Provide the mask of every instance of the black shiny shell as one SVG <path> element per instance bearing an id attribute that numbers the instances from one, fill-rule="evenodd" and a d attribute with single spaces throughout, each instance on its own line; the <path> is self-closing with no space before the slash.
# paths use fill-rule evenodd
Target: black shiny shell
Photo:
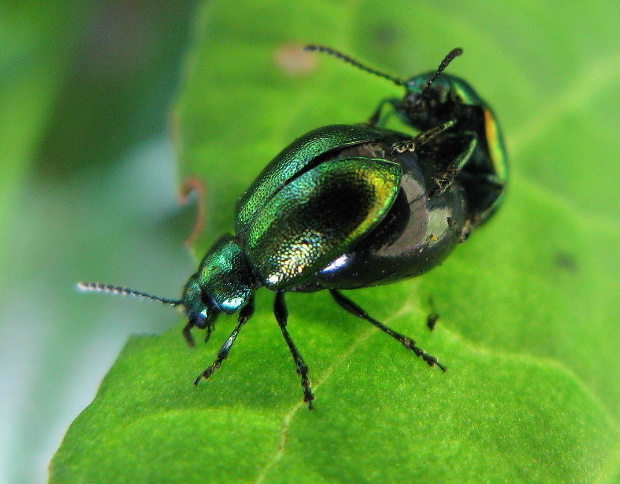
<path id="1" fill-rule="evenodd" d="M 459 183 L 454 183 L 441 187 L 437 184 L 443 178 L 436 154 L 423 148 L 414 153 L 395 154 L 391 148 L 380 143 L 368 143 L 346 149 L 346 156 L 362 155 L 382 149 L 385 157 L 400 164 L 403 174 L 396 200 L 380 224 L 336 258 L 304 284 L 292 289 L 298 291 L 313 291 L 325 288 L 350 289 L 386 284 L 422 274 L 442 262 L 462 239 L 468 217 L 466 197 Z"/>

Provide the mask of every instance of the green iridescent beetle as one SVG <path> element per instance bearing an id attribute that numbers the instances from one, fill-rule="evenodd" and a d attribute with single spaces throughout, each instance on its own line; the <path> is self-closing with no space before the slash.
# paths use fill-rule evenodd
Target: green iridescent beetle
<path id="1" fill-rule="evenodd" d="M 239 313 L 237 325 L 221 347 L 215 360 L 194 382 L 210 377 L 227 356 L 241 329 L 254 312 L 254 292 L 262 286 L 275 292 L 274 314 L 295 362 L 307 404 L 311 408 L 314 399 L 306 365 L 287 329 L 288 316 L 284 296 L 287 291 L 310 292 L 327 289 L 340 306 L 354 315 L 368 321 L 398 341 L 430 365 L 446 370 L 435 358 L 417 346 L 414 340 L 383 325 L 342 294 L 340 290 L 386 284 L 423 273 L 440 263 L 465 236 L 471 222 L 466 191 L 455 178 L 470 157 L 469 143 L 464 143 L 459 153 L 452 144 L 445 151 L 430 142 L 452 129 L 455 123 L 451 121 L 428 130 L 414 137 L 386 129 L 364 126 L 334 125 L 316 129 L 295 140 L 268 165 L 238 200 L 235 217 L 235 235 L 223 235 L 205 255 L 196 273 L 188 279 L 180 299 L 166 299 L 121 287 L 97 283 L 79 283 L 81 289 L 142 297 L 183 308 L 189 320 L 183 331 L 189 345 L 193 345 L 192 328 L 206 329 L 208 340 L 219 313 Z"/>
<path id="2" fill-rule="evenodd" d="M 371 74 L 387 79 L 397 85 L 405 88 L 404 98 L 389 97 L 381 101 L 367 123 L 372 126 L 382 126 L 387 118 L 381 114 L 386 103 L 403 123 L 416 129 L 424 131 L 452 120 L 456 122 L 456 127 L 437 137 L 430 142 L 445 151 L 453 143 L 457 153 L 468 139 L 471 143 L 471 155 L 457 177 L 466 190 L 471 214 L 472 228 L 486 222 L 499 207 L 503 200 L 508 179 L 508 167 L 506 151 L 502 133 L 493 110 L 464 79 L 443 72 L 454 58 L 462 54 L 463 50 L 459 48 L 454 49 L 445 57 L 436 70 L 414 76 L 406 80 L 398 78 L 371 68 L 344 54 L 328 47 L 317 45 L 307 45 L 305 49 L 329 54 Z"/>

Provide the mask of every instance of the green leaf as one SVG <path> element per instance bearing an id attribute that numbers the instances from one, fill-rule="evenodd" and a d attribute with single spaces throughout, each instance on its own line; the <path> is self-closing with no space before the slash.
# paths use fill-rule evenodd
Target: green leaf
<path id="1" fill-rule="evenodd" d="M 159 337 L 133 337 L 104 381 L 95 400 L 72 425 L 51 465 L 51 482 L 398 482 L 616 482 L 618 478 L 618 199 L 618 84 L 616 4 L 563 5 L 561 12 L 545 4 L 526 2 L 485 4 L 419 3 L 333 0 L 303 4 L 295 2 L 209 2 L 200 15 L 175 116 L 181 175 L 203 182 L 208 227 L 195 246 L 198 255 L 223 232 L 231 230 L 234 201 L 267 162 L 292 139 L 322 124 L 363 122 L 383 97 L 399 94 L 399 89 L 330 58 L 315 58 L 296 49 L 308 41 L 336 47 L 379 69 L 404 77 L 434 68 L 449 49 L 460 45 L 466 52 L 448 68 L 470 81 L 492 105 L 502 123 L 510 153 L 512 175 L 506 203 L 488 225 L 478 231 L 441 266 L 422 277 L 389 286 L 355 291 L 350 296 L 386 325 L 410 335 L 450 368 L 446 373 L 430 369 L 388 337 L 337 308 L 325 293 L 289 295 L 290 331 L 309 366 L 316 397 L 316 410 L 309 412 L 301 400 L 299 378 L 272 315 L 270 295 L 263 290 L 254 319 L 244 328 L 224 367 L 195 390 L 190 380 L 209 365 L 235 321 L 222 317 L 210 343 L 190 351 L 180 337 L 182 323 Z M 432 334 L 424 325 L 431 295 L 440 318 Z"/>
<path id="2" fill-rule="evenodd" d="M 185 238 L 189 217 L 177 217 L 171 225 L 175 194 L 165 190 L 173 181 L 170 151 L 162 127 L 166 126 L 170 101 L 178 83 L 178 66 L 185 44 L 191 2 L 176 0 L 149 4 L 103 0 L 0 0 L 0 291 L 0 382 L 0 482 L 23 483 L 44 482 L 49 460 L 72 419 L 86 406 L 129 332 L 143 330 L 158 331 L 171 325 L 170 314 L 155 307 L 150 308 L 160 319 L 129 314 L 146 308 L 131 302 L 127 313 L 117 299 L 76 297 L 75 282 L 90 275 L 117 281 L 103 270 L 118 268 L 127 278 L 133 267 L 142 278 L 146 267 L 157 267 L 157 271 L 146 271 L 160 279 L 152 285 L 165 293 L 168 287 L 176 292 L 192 265 L 180 242 Z M 97 305 L 113 303 L 127 319 Z M 111 318 L 93 316 L 99 310 Z M 139 167 L 148 167 L 149 174 L 142 174 Z M 149 288 L 148 277 L 141 282 Z"/>

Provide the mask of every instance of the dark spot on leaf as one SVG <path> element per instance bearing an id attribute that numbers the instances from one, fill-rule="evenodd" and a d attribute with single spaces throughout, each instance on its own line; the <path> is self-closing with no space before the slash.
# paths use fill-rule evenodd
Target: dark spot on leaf
<path id="1" fill-rule="evenodd" d="M 574 274 L 578 271 L 578 266 L 576 261 L 572 254 L 564 252 L 558 252 L 555 254 L 554 261 L 555 265 L 561 270 L 565 271 L 569 273 Z"/>
<path id="2" fill-rule="evenodd" d="M 375 44 L 384 47 L 393 46 L 401 36 L 399 30 L 395 28 L 390 24 L 380 24 L 373 29 L 371 33 L 371 37 L 374 41 Z"/>

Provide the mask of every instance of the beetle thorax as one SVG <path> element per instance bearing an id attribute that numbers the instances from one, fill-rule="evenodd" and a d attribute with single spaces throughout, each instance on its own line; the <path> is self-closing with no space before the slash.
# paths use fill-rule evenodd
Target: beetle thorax
<path id="1" fill-rule="evenodd" d="M 190 278 L 183 295 L 183 300 L 190 319 L 194 314 L 202 312 L 210 319 L 211 314 L 222 312 L 230 314 L 237 312 L 248 302 L 255 289 L 254 277 L 246 259 L 242 248 L 234 236 L 226 235 L 218 240 L 205 255 L 201 262 L 197 272 Z"/>

